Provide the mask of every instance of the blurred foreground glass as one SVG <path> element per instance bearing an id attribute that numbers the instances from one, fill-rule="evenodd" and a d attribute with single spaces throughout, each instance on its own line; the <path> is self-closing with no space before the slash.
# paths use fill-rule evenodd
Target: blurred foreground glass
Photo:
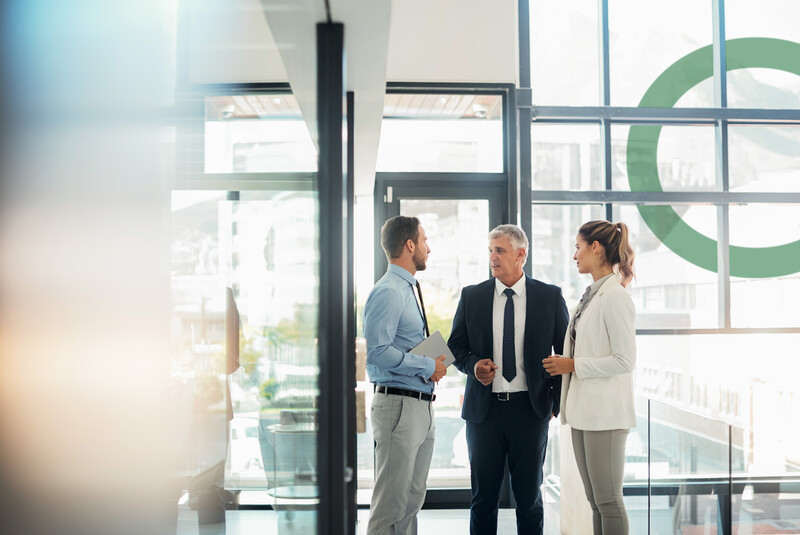
<path id="1" fill-rule="evenodd" d="M 173 113 L 176 6 L 174 2 L 54 2 L 7 0 L 0 7 L 3 40 L 0 64 L 2 151 L 0 163 L 0 417 L 0 532 L 31 535 L 106 533 L 129 535 L 175 531 L 175 493 L 170 474 L 168 371 L 169 353 L 168 192 L 173 146 L 168 139 Z"/>
<path id="2" fill-rule="evenodd" d="M 498 173 L 503 172 L 503 98 L 499 95 L 471 94 L 404 94 L 390 93 L 385 96 L 384 111 L 377 161 L 377 172 L 459 172 Z"/>

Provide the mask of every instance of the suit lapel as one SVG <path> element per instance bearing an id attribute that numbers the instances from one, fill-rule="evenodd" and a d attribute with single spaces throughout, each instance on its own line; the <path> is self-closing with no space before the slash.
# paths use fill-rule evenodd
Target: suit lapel
<path id="1" fill-rule="evenodd" d="M 484 340 L 487 350 L 488 358 L 493 359 L 493 303 L 495 288 L 495 279 L 491 277 L 483 290 L 482 288 L 481 297 L 481 313 L 485 315 L 482 320 L 487 329 L 483 331 L 488 333 L 488 340 Z"/>
<path id="2" fill-rule="evenodd" d="M 541 323 L 539 316 L 543 307 L 536 305 L 537 297 L 536 286 L 532 278 L 526 276 L 526 312 L 525 333 L 523 343 L 523 354 L 527 369 L 530 364 L 528 360 L 534 348 L 537 337 L 537 331 L 539 330 Z"/>

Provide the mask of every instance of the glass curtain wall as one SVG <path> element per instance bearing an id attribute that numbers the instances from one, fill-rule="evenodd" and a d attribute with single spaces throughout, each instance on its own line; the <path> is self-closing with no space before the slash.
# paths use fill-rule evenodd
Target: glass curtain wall
<path id="1" fill-rule="evenodd" d="M 176 438 L 180 451 L 191 452 L 183 461 L 183 471 L 188 477 L 213 469 L 215 484 L 243 503 L 267 503 L 279 511 L 279 531 L 284 522 L 314 530 L 317 493 L 317 412 L 318 382 L 317 315 L 319 304 L 319 209 L 315 183 L 316 152 L 294 97 L 284 91 L 231 92 L 199 97 L 192 105 L 195 112 L 187 123 L 181 141 L 188 145 L 172 196 L 172 390 L 184 416 Z M 189 495 L 190 506 L 201 497 Z"/>
<path id="2" fill-rule="evenodd" d="M 631 289 L 637 312 L 637 368 L 635 373 L 638 425 L 627 442 L 626 489 L 632 533 L 671 533 L 717 526 L 719 519 L 713 506 L 698 516 L 697 497 L 687 493 L 651 505 L 668 509 L 647 513 L 647 504 L 634 496 L 647 477 L 647 451 L 655 452 L 650 467 L 655 476 L 679 477 L 728 471 L 728 453 L 716 455 L 721 445 L 704 421 L 732 427 L 734 477 L 740 480 L 731 517 L 741 534 L 800 527 L 800 499 L 787 490 L 800 476 L 800 388 L 789 372 L 799 365 L 800 317 L 794 302 L 800 288 L 800 31 L 800 4 L 790 0 L 772 0 L 766 5 L 734 0 L 684 1 L 656 4 L 624 0 L 588 0 L 557 4 L 543 0 L 522 0 L 519 6 L 530 9 L 530 50 L 521 50 L 522 68 L 530 68 L 533 122 L 531 126 L 532 205 L 533 275 L 561 286 L 571 309 L 592 279 L 579 275 L 572 259 L 576 229 L 591 218 L 624 222 L 630 227 L 638 275 Z M 546 476 L 548 533 L 559 533 L 560 466 L 572 459 L 559 458 L 559 424 L 554 422 Z M 654 421 L 657 436 L 669 436 L 675 447 L 648 445 L 645 421 L 648 398 L 698 416 L 694 419 Z M 785 486 L 759 486 L 759 478 L 771 478 Z"/>

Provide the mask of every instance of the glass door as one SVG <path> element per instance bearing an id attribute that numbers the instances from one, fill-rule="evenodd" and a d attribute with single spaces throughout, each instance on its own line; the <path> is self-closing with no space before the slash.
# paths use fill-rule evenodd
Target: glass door
<path id="1" fill-rule="evenodd" d="M 392 202 L 385 203 L 385 213 L 376 213 L 375 225 L 376 241 L 376 279 L 384 273 L 387 264 L 379 244 L 380 228 L 385 220 L 396 215 L 418 216 L 426 232 L 431 251 L 426 270 L 415 274 L 422 285 L 430 331 L 440 330 L 446 341 L 449 337 L 462 287 L 482 281 L 490 277 L 487 252 L 487 233 L 505 220 L 506 208 L 505 187 L 484 186 L 480 188 L 458 187 L 407 186 L 396 182 L 389 187 Z M 466 377 L 451 365 L 447 374 L 436 387 L 436 441 L 428 479 L 427 502 L 469 503 L 470 473 L 467 451 L 465 422 L 460 418 Z M 367 432 L 359 435 L 359 471 L 361 487 L 371 486 L 372 464 L 373 458 L 371 426 L 367 418 Z M 371 406 L 372 390 L 366 387 L 366 407 Z"/>
<path id="2" fill-rule="evenodd" d="M 317 408 L 319 364 L 316 340 L 319 285 L 318 222 L 317 194 L 312 191 L 181 191 L 172 192 L 172 390 L 177 412 L 185 416 L 176 432 L 177 447 L 183 456 L 182 474 L 193 477 L 206 473 L 211 486 L 232 491 L 254 491 L 252 500 L 264 501 L 279 511 L 279 524 L 288 519 L 313 531 L 317 499 Z"/>
<path id="3" fill-rule="evenodd" d="M 417 216 L 425 228 L 431 253 L 426 270 L 417 274 L 422 286 L 430 328 L 448 338 L 462 288 L 489 278 L 487 234 L 494 226 L 516 220 L 518 197 L 509 193 L 516 191 L 516 115 L 513 86 L 471 87 L 455 84 L 438 87 L 415 85 L 390 84 L 386 95 L 373 198 L 373 274 L 375 282 L 386 272 L 387 261 L 380 245 L 380 229 L 387 219 L 397 215 Z M 426 504 L 438 507 L 467 506 L 471 496 L 465 425 L 460 416 L 466 377 L 453 367 L 436 387 L 436 440 L 427 486 Z M 368 503 L 373 481 L 374 446 L 370 422 L 368 418 L 358 434 L 358 504 Z M 357 385 L 364 395 L 360 419 L 370 412 L 372 386 L 366 377 Z M 500 501 L 508 504 L 509 494 L 505 490 Z"/>
<path id="4" fill-rule="evenodd" d="M 416 275 L 424 289 L 426 311 L 431 332 L 438 330 L 448 339 L 462 287 L 487 279 L 488 269 L 485 238 L 489 229 L 489 201 L 485 199 L 400 199 L 400 215 L 418 217 L 426 231 L 431 252 L 427 269 Z M 428 488 L 461 488 L 470 486 L 470 475 L 466 441 L 465 421 L 461 417 L 461 409 L 467 377 L 451 365 L 447 374 L 436 386 L 435 420 L 436 426 L 436 441 L 428 479 Z"/>

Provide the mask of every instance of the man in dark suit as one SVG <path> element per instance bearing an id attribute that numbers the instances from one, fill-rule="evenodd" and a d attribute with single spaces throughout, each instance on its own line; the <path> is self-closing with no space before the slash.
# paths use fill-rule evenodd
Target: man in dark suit
<path id="1" fill-rule="evenodd" d="M 560 288 L 540 282 L 524 275 L 523 270 L 528 251 L 528 240 L 523 230 L 515 225 L 500 225 L 489 233 L 490 262 L 492 278 L 479 284 L 463 288 L 448 344 L 455 357 L 455 366 L 468 376 L 461 418 L 466 419 L 466 433 L 471 471 L 472 497 L 470 512 L 470 534 L 475 535 L 496 535 L 498 507 L 506 460 L 510 471 L 512 489 L 517 503 L 516 512 L 518 534 L 543 534 L 543 507 L 540 486 L 547 442 L 549 420 L 559 412 L 561 376 L 552 377 L 543 369 L 542 360 L 552 354 L 561 354 L 568 322 L 568 312 Z"/>

